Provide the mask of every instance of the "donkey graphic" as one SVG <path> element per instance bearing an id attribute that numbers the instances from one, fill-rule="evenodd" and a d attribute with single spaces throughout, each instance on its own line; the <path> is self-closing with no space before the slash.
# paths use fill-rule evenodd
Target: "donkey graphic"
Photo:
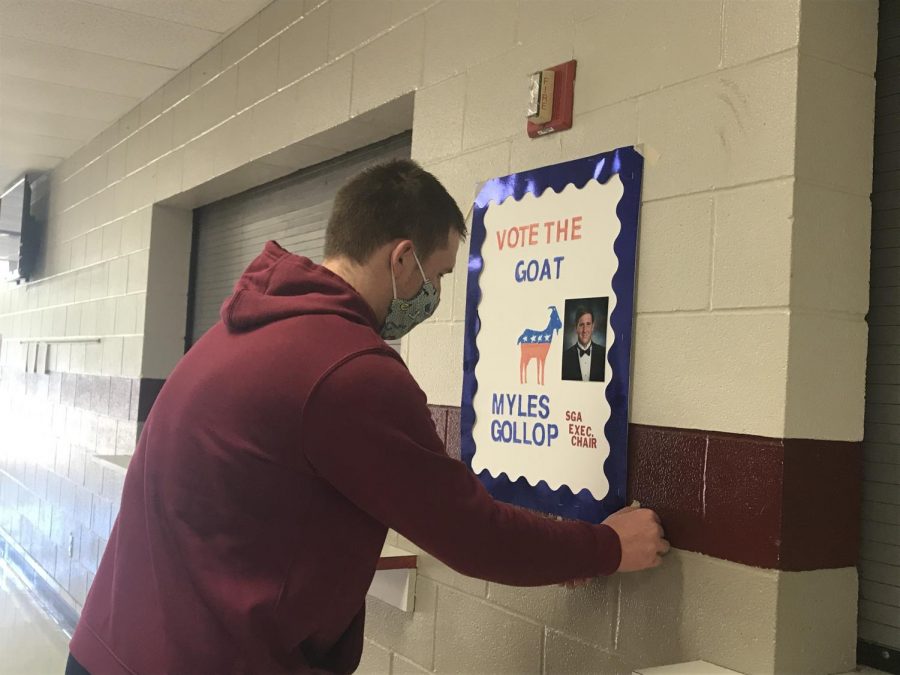
<path id="1" fill-rule="evenodd" d="M 556 306 L 548 306 L 550 313 L 549 323 L 544 330 L 525 329 L 519 337 L 517 343 L 520 347 L 520 383 L 527 383 L 527 371 L 529 363 L 534 358 L 537 362 L 537 372 L 538 384 L 544 385 L 544 366 L 552 341 L 554 332 L 559 332 L 563 325 Z"/>

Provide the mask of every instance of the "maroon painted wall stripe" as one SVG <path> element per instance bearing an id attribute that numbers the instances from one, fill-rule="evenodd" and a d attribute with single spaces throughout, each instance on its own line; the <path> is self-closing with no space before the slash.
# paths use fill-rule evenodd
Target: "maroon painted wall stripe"
<path id="1" fill-rule="evenodd" d="M 772 438 L 631 424 L 629 435 L 629 497 L 659 512 L 671 542 L 676 547 L 750 565 L 794 571 L 851 566 L 857 563 L 862 460 L 860 443 Z M 5 387 L 11 385 L 68 405 L 144 422 L 165 381 L 151 378 L 134 379 L 64 374 L 42 375 L 13 374 L 4 370 Z M 460 408 L 431 405 L 435 426 L 451 457 L 460 458 Z"/>
<path id="2" fill-rule="evenodd" d="M 861 443 L 773 438 L 632 424 L 629 431 L 629 497 L 660 513 L 668 536 L 675 547 L 759 567 L 795 571 L 855 566 L 858 554 L 861 471 Z M 430 406 L 450 455 L 459 457 L 459 408 Z"/>

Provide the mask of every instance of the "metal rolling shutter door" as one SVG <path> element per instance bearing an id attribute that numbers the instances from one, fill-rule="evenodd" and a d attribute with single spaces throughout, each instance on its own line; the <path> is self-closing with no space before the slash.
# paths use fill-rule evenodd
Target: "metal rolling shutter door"
<path id="1" fill-rule="evenodd" d="M 315 262 L 322 262 L 325 230 L 335 194 L 346 180 L 368 166 L 394 158 L 408 158 L 410 154 L 410 133 L 405 133 L 259 187 L 198 209 L 196 214 L 195 261 L 192 288 L 191 342 L 195 342 L 218 321 L 221 304 L 231 293 L 235 282 L 251 260 L 259 254 L 266 241 L 274 239 L 291 252 L 308 257 Z"/>
<path id="2" fill-rule="evenodd" d="M 876 104 L 871 275 L 865 421 L 863 502 L 861 525 L 859 635 L 862 642 L 878 646 L 879 659 L 888 653 L 882 647 L 900 651 L 900 169 L 900 107 L 900 3 L 881 1 L 880 6 L 878 60 L 876 72 Z M 891 658 L 877 664 L 888 668 L 900 666 Z"/>

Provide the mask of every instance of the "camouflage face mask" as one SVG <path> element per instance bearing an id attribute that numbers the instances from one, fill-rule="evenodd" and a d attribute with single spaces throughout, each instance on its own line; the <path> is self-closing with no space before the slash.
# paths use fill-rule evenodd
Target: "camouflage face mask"
<path id="1" fill-rule="evenodd" d="M 399 339 L 433 314 L 439 303 L 440 297 L 432 282 L 427 279 L 417 255 L 413 251 L 413 254 L 423 279 L 423 285 L 416 295 L 407 301 L 397 297 L 396 282 L 392 271 L 393 298 L 388 313 L 381 331 L 381 336 L 386 340 L 394 340 Z"/>

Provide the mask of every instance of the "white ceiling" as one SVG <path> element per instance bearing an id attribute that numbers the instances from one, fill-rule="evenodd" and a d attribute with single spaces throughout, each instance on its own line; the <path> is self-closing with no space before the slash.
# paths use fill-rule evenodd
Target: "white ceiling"
<path id="1" fill-rule="evenodd" d="M 0 193 L 24 173 L 49 170 L 111 124 L 268 4 L 272 0 L 0 0 Z"/>

